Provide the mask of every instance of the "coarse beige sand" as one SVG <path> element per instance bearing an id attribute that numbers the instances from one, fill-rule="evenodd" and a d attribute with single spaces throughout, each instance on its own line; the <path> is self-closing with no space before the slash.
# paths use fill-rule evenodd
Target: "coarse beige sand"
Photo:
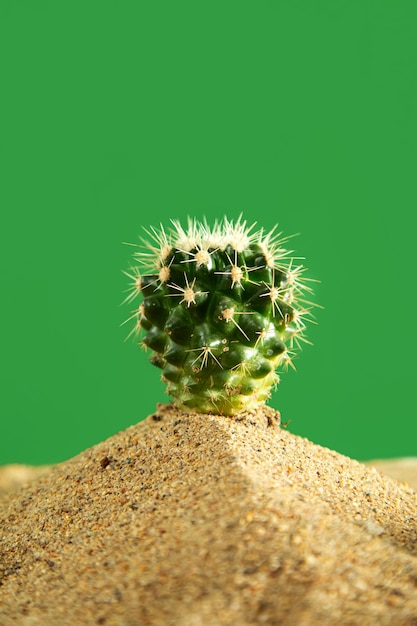
<path id="1" fill-rule="evenodd" d="M 40 476 L 45 474 L 50 470 L 51 466 L 31 466 L 20 464 L 8 464 L 10 465 L 0 466 L 0 499 L 8 493 L 10 493 Z"/>
<path id="2" fill-rule="evenodd" d="M 407 483 L 415 491 L 417 491 L 417 457 L 402 457 L 404 458 L 382 459 L 378 459 L 366 462 L 366 464 L 375 468 L 382 473 L 391 477 L 402 483 Z"/>
<path id="3" fill-rule="evenodd" d="M 269 408 L 234 418 L 180 413 L 162 405 L 153 416 L 59 465 L 29 485 L 5 497 L 0 504 L 0 625 L 53 626 L 104 624 L 108 626 L 251 626 L 259 624 L 292 626 L 417 625 L 417 494 L 410 488 L 362 464 L 279 428 L 279 415 Z"/>
<path id="4" fill-rule="evenodd" d="M 25 485 L 51 470 L 52 465 L 35 466 L 31 465 L 15 464 L 6 465 L 0 466 L 0 500 L 6 495 Z M 404 457 L 402 458 L 380 459 L 364 461 L 367 466 L 375 467 L 378 471 L 391 477 L 402 483 L 405 483 L 417 492 L 417 457 Z"/>

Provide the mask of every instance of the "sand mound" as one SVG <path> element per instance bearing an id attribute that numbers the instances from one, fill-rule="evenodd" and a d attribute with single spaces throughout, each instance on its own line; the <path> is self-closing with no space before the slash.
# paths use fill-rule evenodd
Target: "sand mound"
<path id="1" fill-rule="evenodd" d="M 51 470 L 33 484 L 7 497 L 0 505 L 0 624 L 29 626 L 104 625 L 215 626 L 341 624 L 345 625 L 417 625 L 417 495 L 409 488 L 357 462 L 284 431 L 273 423 L 277 416 L 271 408 L 235 419 L 225 417 L 181 414 L 162 406 L 155 415 Z"/>
<path id="2" fill-rule="evenodd" d="M 5 496 L 5 494 L 13 492 L 23 485 L 25 485 L 42 475 L 47 473 L 50 469 L 50 466 L 39 466 L 39 467 L 20 464 L 12 464 L 0 467 L 0 499 Z"/>

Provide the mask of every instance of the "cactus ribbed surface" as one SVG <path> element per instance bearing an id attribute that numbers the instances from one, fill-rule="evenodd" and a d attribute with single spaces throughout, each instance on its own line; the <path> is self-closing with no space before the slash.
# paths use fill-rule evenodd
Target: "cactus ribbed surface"
<path id="1" fill-rule="evenodd" d="M 303 276 L 304 266 L 296 266 L 290 252 L 283 248 L 285 240 L 273 231 L 266 234 L 262 230 L 253 232 L 254 225 L 249 227 L 240 218 L 235 222 L 225 219 L 211 227 L 190 219 L 186 230 L 174 220 L 170 231 L 152 229 L 148 233 L 150 240 L 134 255 L 137 264 L 128 275 L 133 280 L 127 302 L 141 294 L 143 300 L 129 319 L 135 319 L 134 331 L 145 331 L 140 342 L 154 352 L 150 362 L 162 370 L 162 380 L 167 383 L 167 392 L 174 397 L 176 405 L 183 410 L 207 413 L 233 414 L 259 406 L 270 397 L 270 389 L 280 381 L 275 369 L 289 366 L 303 336 L 310 303 L 305 300 L 305 293 L 311 291 Z"/>

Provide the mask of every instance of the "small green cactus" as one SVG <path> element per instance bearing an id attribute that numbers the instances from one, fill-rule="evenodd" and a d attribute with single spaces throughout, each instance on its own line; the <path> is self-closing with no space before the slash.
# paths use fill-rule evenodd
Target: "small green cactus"
<path id="1" fill-rule="evenodd" d="M 270 397 L 270 389 L 280 381 L 275 369 L 291 367 L 295 350 L 304 340 L 305 321 L 310 318 L 310 303 L 304 295 L 312 291 L 303 275 L 305 268 L 296 264 L 291 252 L 282 247 L 288 238 L 280 238 L 281 233 L 257 231 L 240 218 L 234 222 L 225 218 L 211 228 L 206 224 L 189 219 L 186 230 L 175 220 L 170 231 L 152 229 L 146 232 L 151 239 L 134 256 L 137 264 L 128 275 L 132 281 L 126 301 L 131 301 L 140 294 L 143 300 L 127 321 L 135 319 L 135 326 L 130 334 L 145 331 L 141 344 L 155 352 L 150 361 L 162 371 L 162 380 L 167 383 L 167 392 L 175 398 L 176 405 L 182 410 L 230 415 L 259 406 Z"/>

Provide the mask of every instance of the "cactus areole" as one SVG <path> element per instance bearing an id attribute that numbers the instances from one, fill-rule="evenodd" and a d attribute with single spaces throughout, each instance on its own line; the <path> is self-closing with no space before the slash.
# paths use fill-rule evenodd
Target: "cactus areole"
<path id="1" fill-rule="evenodd" d="M 146 231 L 150 239 L 134 253 L 135 263 L 128 275 L 132 281 L 126 301 L 132 302 L 136 296 L 141 296 L 141 302 L 129 318 L 135 322 L 132 333 L 141 333 L 141 344 L 153 352 L 151 362 L 162 371 L 161 378 L 167 385 L 167 391 L 174 399 L 177 407 L 185 411 L 231 415 L 258 407 L 270 397 L 271 388 L 279 382 L 277 368 L 288 368 L 301 341 L 305 341 L 304 332 L 311 305 L 304 296 L 311 291 L 303 275 L 305 267 L 296 264 L 290 252 L 283 247 L 288 239 L 275 232 L 254 231 L 255 224 L 248 227 L 240 218 L 234 222 L 226 218 L 212 226 L 189 219 L 186 230 L 175 220 L 168 232 L 163 228 Z"/>

